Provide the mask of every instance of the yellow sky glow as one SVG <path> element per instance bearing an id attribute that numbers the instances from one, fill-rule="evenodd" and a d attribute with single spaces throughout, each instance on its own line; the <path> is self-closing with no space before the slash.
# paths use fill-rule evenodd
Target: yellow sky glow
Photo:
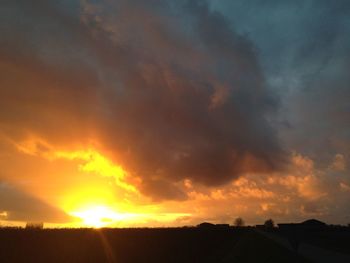
<path id="1" fill-rule="evenodd" d="M 73 222 L 62 224 L 47 224 L 47 226 L 54 227 L 89 227 L 98 228 L 105 227 L 147 225 L 147 222 L 156 222 L 159 224 L 165 224 L 173 221 L 180 217 L 189 216 L 191 213 L 169 213 L 161 210 L 161 206 L 154 204 L 148 204 L 149 200 L 139 192 L 137 188 L 133 183 L 137 182 L 139 178 L 132 178 L 132 184 L 128 180 L 128 173 L 120 166 L 114 163 L 101 153 L 92 147 L 83 147 L 85 150 L 58 150 L 42 139 L 34 138 L 30 139 L 20 143 L 15 144 L 17 150 L 26 155 L 35 156 L 47 160 L 54 166 L 56 161 L 63 161 L 72 164 L 76 167 L 75 171 L 71 171 L 73 176 L 80 176 L 81 180 L 73 186 L 69 186 L 59 189 L 59 200 L 52 201 L 53 205 L 62 210 L 73 218 Z"/>

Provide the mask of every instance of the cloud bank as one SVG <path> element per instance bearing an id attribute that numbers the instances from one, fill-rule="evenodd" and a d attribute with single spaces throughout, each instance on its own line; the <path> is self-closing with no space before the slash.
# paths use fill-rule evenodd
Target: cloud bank
<path id="1" fill-rule="evenodd" d="M 226 183 L 244 173 L 274 171 L 282 165 L 284 154 L 280 146 L 275 132 L 268 120 L 268 116 L 276 111 L 278 103 L 277 97 L 268 90 L 253 43 L 246 37 L 237 33 L 221 14 L 210 10 L 206 1 L 154 1 L 154 6 L 147 1 L 82 1 L 80 8 L 70 12 L 62 12 L 62 7 L 49 1 L 35 6 L 24 1 L 11 2 L 7 1 L 2 11 L 1 65 L 1 112 L 0 121 L 7 136 L 23 136 L 33 134 L 53 142 L 69 143 L 95 139 L 128 171 L 144 180 L 140 190 L 157 198 L 184 198 L 184 194 L 176 188 L 175 183 L 186 178 L 208 185 L 218 185 Z"/>

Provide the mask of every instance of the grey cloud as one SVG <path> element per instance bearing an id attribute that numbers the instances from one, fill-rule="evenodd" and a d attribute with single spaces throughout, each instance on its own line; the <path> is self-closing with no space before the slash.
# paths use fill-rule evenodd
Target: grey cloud
<path id="1" fill-rule="evenodd" d="M 181 190 L 178 186 L 174 185 L 172 182 L 166 181 L 160 178 L 161 179 L 155 179 L 147 180 L 142 186 L 141 191 L 151 196 L 153 201 L 158 202 L 156 201 L 161 201 L 165 199 L 174 200 L 183 200 L 187 199 L 187 196 L 185 192 Z"/>
<path id="2" fill-rule="evenodd" d="M 277 106 L 277 101 L 273 94 L 265 87 L 264 77 L 259 66 L 253 45 L 249 40 L 233 31 L 225 19 L 218 13 L 212 13 L 203 1 L 184 1 L 185 5 L 177 7 L 186 21 L 193 21 L 183 28 L 175 24 L 177 20 L 172 10 L 163 9 L 157 13 L 136 9 L 138 16 L 132 16 L 120 29 L 118 16 L 110 18 L 114 23 L 109 25 L 115 35 L 114 44 L 118 47 L 134 36 L 129 26 L 142 24 L 140 17 L 152 17 L 150 23 L 143 27 L 141 38 L 142 48 L 151 53 L 142 56 L 142 50 L 132 44 L 124 66 L 131 70 L 122 76 L 123 94 L 110 98 L 113 115 L 118 122 L 104 130 L 108 132 L 119 130 L 119 135 L 125 130 L 122 142 L 113 132 L 107 141 L 115 144 L 116 149 L 127 148 L 130 155 L 125 155 L 127 165 L 146 178 L 163 176 L 170 180 L 177 180 L 188 178 L 210 185 L 216 185 L 224 183 L 246 171 L 262 172 L 276 169 L 283 160 L 283 152 L 280 148 L 274 131 L 266 119 L 266 115 L 274 111 Z M 219 88 L 228 89 L 223 103 L 218 108 L 210 108 L 212 97 Z M 134 8 L 144 1 L 135 1 L 130 5 L 122 6 L 121 14 L 129 12 L 130 6 Z M 173 30 L 177 37 L 174 42 L 168 40 Z M 247 156 L 251 156 L 252 164 L 244 166 Z M 164 19 L 164 14 L 171 18 Z"/>
<path id="3" fill-rule="evenodd" d="M 271 88 L 281 96 L 281 106 L 278 120 L 275 120 L 283 143 L 287 149 L 294 150 L 308 155 L 315 159 L 318 166 L 329 162 L 337 152 L 349 156 L 349 134 L 350 126 L 348 101 L 350 97 L 349 79 L 348 75 L 350 46 L 350 5 L 348 1 L 272 1 L 211 1 L 211 7 L 224 13 L 227 18 L 243 33 L 247 34 L 256 43 L 267 80 Z"/>
<path id="4" fill-rule="evenodd" d="M 4 68 L 8 78 L 1 92 L 7 95 L 7 103 L 3 104 L 0 122 L 21 131 L 31 131 L 54 142 L 74 140 L 79 142 L 90 136 L 97 136 L 105 148 L 114 153 L 115 161 L 123 165 L 130 173 L 142 177 L 144 184 L 142 188 L 149 196 L 154 192 L 157 198 L 183 198 L 174 184 L 186 178 L 208 185 L 221 185 L 247 172 L 263 173 L 280 169 L 284 162 L 285 152 L 281 149 L 276 132 L 268 120 L 270 114 L 274 114 L 278 108 L 278 97 L 267 88 L 264 75 L 253 43 L 245 36 L 238 33 L 220 13 L 211 11 L 205 1 L 181 1 L 176 4 L 170 1 L 154 1 L 151 9 L 148 1 L 103 1 L 83 2 L 79 19 L 71 12 L 66 12 L 49 2 L 37 9 L 22 0 L 9 4 L 15 14 L 23 16 L 24 22 L 18 23 L 22 18 L 5 17 L 2 24 L 8 25 L 1 31 L 14 33 L 12 37 L 2 34 L 2 43 L 14 43 L 15 49 L 5 45 L 2 54 L 7 59 Z M 22 104 L 8 99 L 16 97 L 12 88 L 16 86 L 15 93 L 20 95 Z M 13 64 L 14 57 L 18 63 Z"/>

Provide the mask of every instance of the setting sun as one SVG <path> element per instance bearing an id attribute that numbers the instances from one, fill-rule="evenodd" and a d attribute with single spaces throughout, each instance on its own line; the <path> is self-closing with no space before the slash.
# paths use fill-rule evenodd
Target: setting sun
<path id="1" fill-rule="evenodd" d="M 121 220 L 125 219 L 128 216 L 121 214 L 119 214 L 110 208 L 105 206 L 94 206 L 96 207 L 91 207 L 84 210 L 73 212 L 70 214 L 81 219 L 84 226 L 96 228 L 99 228 L 107 226 Z"/>

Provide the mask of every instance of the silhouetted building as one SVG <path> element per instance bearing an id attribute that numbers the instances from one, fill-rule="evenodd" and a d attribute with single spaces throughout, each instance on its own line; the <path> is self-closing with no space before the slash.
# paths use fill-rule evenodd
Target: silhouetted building
<path id="1" fill-rule="evenodd" d="M 323 227 L 327 226 L 327 224 L 321 221 L 314 219 L 310 219 L 308 220 L 307 220 L 301 223 L 300 224 L 304 226 L 313 227 Z"/>
<path id="2" fill-rule="evenodd" d="M 197 225 L 197 227 L 202 228 L 208 229 L 209 228 L 215 228 L 215 225 L 211 223 L 205 222 L 202 223 Z"/>
<path id="3" fill-rule="evenodd" d="M 291 245 L 295 250 L 296 251 L 298 251 L 299 244 L 304 240 L 307 235 L 310 235 L 310 233 L 322 231 L 328 227 L 325 223 L 315 219 L 311 219 L 300 223 L 292 223 L 278 224 L 279 229 L 281 234 L 282 234 L 286 237 L 287 237 Z"/>
<path id="4" fill-rule="evenodd" d="M 327 224 L 321 221 L 314 219 L 310 219 L 300 223 L 286 223 L 278 224 L 279 229 L 283 231 L 292 231 L 298 229 L 298 230 L 307 229 L 317 229 L 327 227 Z"/>
<path id="5" fill-rule="evenodd" d="M 27 222 L 26 225 L 26 227 L 24 228 L 29 229 L 43 229 L 44 225 L 44 223 L 40 222 Z"/>

